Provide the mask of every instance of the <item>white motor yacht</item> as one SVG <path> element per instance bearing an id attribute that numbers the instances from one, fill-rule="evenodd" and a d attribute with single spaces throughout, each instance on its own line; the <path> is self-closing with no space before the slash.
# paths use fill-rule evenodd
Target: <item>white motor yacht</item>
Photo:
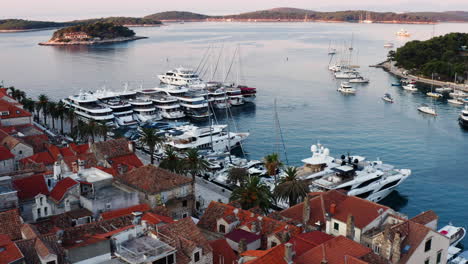
<path id="1" fill-rule="evenodd" d="M 367 79 L 361 76 L 358 77 L 353 79 L 351 79 L 350 78 L 349 83 L 369 83 L 369 79 Z"/>
<path id="2" fill-rule="evenodd" d="M 340 87 L 338 89 L 339 92 L 346 94 L 354 94 L 356 93 L 356 89 L 351 86 L 348 82 L 342 82 L 340 85 Z"/>
<path id="3" fill-rule="evenodd" d="M 256 88 L 244 86 L 245 85 L 240 85 L 236 86 L 241 90 L 241 93 L 243 97 L 243 101 L 247 103 L 252 103 L 255 101 L 256 97 L 256 92 L 257 94 Z"/>
<path id="4" fill-rule="evenodd" d="M 459 99 L 448 99 L 447 102 L 453 105 L 461 106 L 465 104 L 464 101 L 463 101 Z"/>
<path id="5" fill-rule="evenodd" d="M 356 79 L 360 77 L 361 77 L 357 71 L 355 70 L 348 70 L 344 71 L 339 71 L 335 73 L 335 78 L 338 79 Z"/>
<path id="6" fill-rule="evenodd" d="M 191 69 L 180 67 L 175 69 L 168 71 L 164 74 L 160 75 L 158 75 L 159 80 L 163 83 L 166 84 L 180 86 L 195 86 L 203 84 L 203 82 L 195 71 Z"/>
<path id="7" fill-rule="evenodd" d="M 384 48 L 393 48 L 394 46 L 394 44 L 389 42 L 384 44 Z"/>
<path id="8" fill-rule="evenodd" d="M 78 115 L 82 120 L 87 121 L 94 121 L 103 123 L 109 126 L 114 125 L 114 114 L 110 108 L 100 103 L 96 96 L 94 94 L 81 92 L 77 95 L 72 95 L 67 98 L 62 100 L 65 106 L 74 110 L 74 113 Z"/>
<path id="9" fill-rule="evenodd" d="M 346 191 L 348 195 L 352 195 L 375 202 L 377 202 L 383 199 L 408 178 L 411 174 L 411 170 L 407 169 L 395 169 L 392 165 L 386 164 L 379 160 L 375 161 L 366 161 L 366 157 L 356 156 L 348 156 L 342 155 L 341 158 L 336 159 L 330 156 L 330 151 L 319 144 L 311 146 L 312 156 L 301 161 L 306 165 L 300 168 L 299 177 L 308 182 L 311 192 L 337 189 Z"/>
<path id="10" fill-rule="evenodd" d="M 176 97 L 162 94 L 158 95 L 156 95 L 151 98 L 151 101 L 153 101 L 154 106 L 158 109 L 162 118 L 169 119 L 179 119 L 185 117 L 185 114 L 181 107 L 179 103 L 179 101 Z"/>
<path id="11" fill-rule="evenodd" d="M 439 98 L 443 98 L 443 94 L 435 92 L 429 92 L 425 94 L 431 97 L 439 99 Z"/>
<path id="12" fill-rule="evenodd" d="M 468 93 L 466 93 L 460 90 L 455 90 L 454 92 L 450 93 L 449 94 L 450 97 L 457 99 L 467 98 L 468 97 Z"/>
<path id="13" fill-rule="evenodd" d="M 228 132 L 226 131 L 227 125 L 216 125 L 205 127 L 199 127 L 190 125 L 175 128 L 175 130 L 182 133 L 181 135 L 173 136 L 167 136 L 168 139 L 167 144 L 178 150 L 184 150 L 194 148 L 202 150 L 212 150 L 217 152 L 222 151 L 228 151 L 233 148 L 239 146 L 249 135 L 249 133 L 240 133 Z"/>
<path id="14" fill-rule="evenodd" d="M 461 112 L 458 119 L 460 126 L 465 127 L 463 128 L 468 128 L 468 108 L 466 105 L 465 107 Z"/>
<path id="15" fill-rule="evenodd" d="M 435 89 L 436 92 L 443 93 L 449 93 L 453 91 L 453 88 L 446 86 L 442 87 L 440 87 Z"/>
<path id="16" fill-rule="evenodd" d="M 437 116 L 436 110 L 428 105 L 426 104 L 422 104 L 416 109 L 421 112 L 427 114 L 435 116 Z"/>
<path id="17" fill-rule="evenodd" d="M 181 95 L 174 95 L 179 101 L 180 106 L 187 116 L 194 119 L 206 119 L 211 115 L 208 107 L 207 94 L 203 92 L 190 91 Z"/>
<path id="18" fill-rule="evenodd" d="M 94 94 L 99 100 L 103 104 L 111 109 L 112 109 L 115 119 L 115 123 L 117 127 L 133 126 L 138 124 L 138 121 L 134 118 L 132 106 L 126 101 L 121 96 L 122 93 L 110 91 L 105 89 L 97 90 Z M 133 92 L 128 94 L 125 90 L 125 95 L 136 94 Z"/>
<path id="19" fill-rule="evenodd" d="M 237 87 L 226 87 L 225 90 L 228 96 L 230 105 L 232 106 L 236 106 L 243 105 L 244 103 L 244 97 L 243 97 L 241 89 Z"/>
<path id="20" fill-rule="evenodd" d="M 449 238 L 451 246 L 455 246 L 462 241 L 466 234 L 466 232 L 465 228 L 461 227 L 455 227 L 450 223 L 437 231 L 448 238 Z"/>
<path id="21" fill-rule="evenodd" d="M 410 35 L 410 33 L 404 29 L 399 30 L 401 31 L 396 32 L 397 37 L 398 36 L 405 37 L 409 37 Z"/>
<path id="22" fill-rule="evenodd" d="M 142 123 L 160 120 L 162 119 L 160 115 L 157 111 L 151 100 L 143 99 L 132 99 L 128 101 L 131 105 L 132 105 L 134 117 L 140 122 Z"/>
<path id="23" fill-rule="evenodd" d="M 415 85 L 410 83 L 411 84 L 404 85 L 403 88 L 404 90 L 411 91 L 416 91 L 418 90 Z"/>
<path id="24" fill-rule="evenodd" d="M 388 93 L 387 93 L 382 97 L 382 101 L 383 100 L 386 102 L 393 103 L 394 101 L 394 100 L 390 94 Z"/>
<path id="25" fill-rule="evenodd" d="M 209 91 L 208 94 L 208 99 L 211 105 L 218 109 L 225 109 L 229 107 L 230 107 L 229 98 L 225 89 L 221 88 L 217 88 L 219 89 Z"/>

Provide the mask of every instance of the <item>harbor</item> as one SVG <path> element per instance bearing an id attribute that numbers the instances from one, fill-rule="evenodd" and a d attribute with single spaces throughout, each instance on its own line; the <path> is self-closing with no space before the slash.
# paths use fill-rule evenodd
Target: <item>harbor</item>
<path id="1" fill-rule="evenodd" d="M 388 50 L 382 46 L 399 29 L 398 25 L 379 25 L 367 28 L 365 32 L 355 36 L 355 49 L 359 51 L 360 73 L 371 81 L 368 85 L 358 85 L 356 96 L 342 96 L 336 91 L 340 83 L 331 76 L 327 67 L 329 58 L 327 51 L 330 37 L 336 42 L 351 41 L 351 31 L 362 30 L 362 25 L 292 23 L 278 24 L 195 24 L 187 23 L 168 27 L 135 29 L 138 34 L 151 37 L 138 42 L 118 44 L 114 46 L 78 47 L 66 47 L 62 49 L 37 50 L 30 46 L 13 48 L 11 52 L 22 62 L 34 57 L 41 61 L 54 58 L 54 67 L 24 66 L 31 78 L 22 78 L 19 73 L 4 67 L 2 78 L 36 98 L 42 91 L 56 101 L 80 94 L 80 90 L 95 92 L 105 86 L 108 91 L 122 92 L 127 81 L 134 90 L 145 90 L 160 86 L 158 75 L 181 66 L 196 68 L 206 49 L 216 40 L 207 32 L 218 31 L 216 37 L 229 39 L 242 46 L 243 70 L 249 86 L 257 88 L 257 96 L 254 104 L 230 108 L 238 131 L 250 134 L 243 145 L 248 160 L 262 160 L 264 156 L 278 150 L 279 137 L 275 127 L 273 103 L 277 98 L 277 110 L 290 166 L 303 166 L 301 160 L 311 155 L 310 147 L 318 141 L 332 150 L 333 158 L 343 155 L 363 155 L 372 160 L 380 159 L 397 167 L 411 169 L 412 175 L 382 202 L 406 214 L 415 215 L 428 208 L 434 208 L 440 215 L 439 223 L 464 223 L 467 216 L 463 209 L 463 201 L 466 196 L 465 172 L 468 168 L 456 158 L 467 154 L 466 145 L 467 133 L 458 126 L 457 117 L 462 109 L 449 105 L 444 101 L 435 101 L 438 112 L 437 119 L 422 115 L 416 110 L 418 104 L 431 102 L 425 94 L 419 93 L 407 94 L 402 89 L 390 86 L 398 79 L 382 70 L 362 66 L 385 60 Z M 423 25 L 407 26 L 410 32 L 427 32 L 422 37 L 430 37 L 432 28 L 427 28 Z M 219 125 L 233 121 L 226 117 L 223 110 L 216 110 Z M 32 38 L 40 40 L 49 36 L 50 32 L 32 32 Z M 386 93 L 391 93 L 394 103 L 385 105 L 380 98 Z M 14 63 L 12 55 L 4 53 L 5 63 Z M 280 36 L 288 32 L 293 32 L 289 41 Z M 208 120 L 200 122 L 197 126 L 210 125 Z M 75 62 L 73 70 L 67 64 L 71 59 Z M 375 34 L 377 39 L 366 37 Z M 369 45 L 369 51 L 364 50 L 365 45 Z M 230 52 L 226 51 L 232 57 L 234 46 Z M 63 77 L 57 81 L 56 75 Z M 258 32 L 269 32 L 262 35 Z"/>

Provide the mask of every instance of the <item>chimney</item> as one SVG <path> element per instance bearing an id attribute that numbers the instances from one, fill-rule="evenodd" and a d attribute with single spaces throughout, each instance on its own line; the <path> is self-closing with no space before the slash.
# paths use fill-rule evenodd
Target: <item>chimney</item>
<path id="1" fill-rule="evenodd" d="M 55 162 L 53 166 L 53 176 L 55 180 L 58 180 L 60 178 L 61 174 L 61 167 L 59 163 L 60 162 Z"/>
<path id="2" fill-rule="evenodd" d="M 137 225 L 141 223 L 141 220 L 143 213 L 141 212 L 136 211 L 138 212 L 132 212 L 132 214 L 134 217 L 133 221 L 132 221 L 134 225 Z"/>
<path id="3" fill-rule="evenodd" d="M 346 237 L 349 239 L 354 240 L 355 232 L 355 225 L 354 216 L 351 214 L 349 214 L 347 218 L 346 233 Z"/>
<path id="4" fill-rule="evenodd" d="M 336 204 L 334 203 L 333 202 L 330 206 L 330 214 L 333 215 L 336 213 Z"/>
<path id="5" fill-rule="evenodd" d="M 128 141 L 128 147 L 130 152 L 134 153 L 134 142 L 132 141 Z"/>
<path id="6" fill-rule="evenodd" d="M 78 165 L 76 161 L 72 162 L 72 171 L 73 173 L 77 173 L 78 171 Z"/>
<path id="7" fill-rule="evenodd" d="M 288 264 L 293 264 L 293 258 L 295 254 L 295 252 L 293 250 L 293 245 L 290 243 L 286 243 L 285 246 L 285 260 L 287 263 Z"/>
<path id="8" fill-rule="evenodd" d="M 85 169 L 85 161 L 83 160 L 78 159 L 78 171 L 81 171 Z"/>
<path id="9" fill-rule="evenodd" d="M 399 233 L 397 232 L 395 232 L 394 239 L 393 238 L 392 253 L 391 261 L 392 263 L 396 263 L 400 260 L 401 252 L 401 237 Z"/>
<path id="10" fill-rule="evenodd" d="M 247 249 L 247 244 L 246 239 L 243 238 L 239 241 L 238 246 L 238 253 L 239 255 L 246 251 Z"/>
<path id="11" fill-rule="evenodd" d="M 306 227 L 310 219 L 310 201 L 308 196 L 307 194 L 304 200 L 303 209 L 303 224 L 304 228 Z"/>
<path id="12" fill-rule="evenodd" d="M 118 164 L 117 167 L 118 174 L 122 175 L 123 174 L 126 172 L 126 169 L 124 165 L 120 164 Z"/>

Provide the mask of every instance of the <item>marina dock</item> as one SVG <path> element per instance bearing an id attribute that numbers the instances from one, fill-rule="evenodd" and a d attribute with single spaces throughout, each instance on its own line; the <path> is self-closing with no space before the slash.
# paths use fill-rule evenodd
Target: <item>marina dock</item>
<path id="1" fill-rule="evenodd" d="M 425 78 L 418 76 L 409 74 L 405 74 L 406 69 L 399 68 L 394 66 L 392 62 L 384 62 L 377 65 L 372 65 L 369 67 L 383 68 L 384 70 L 389 72 L 401 78 L 412 79 L 416 81 L 417 82 L 424 83 L 429 85 L 433 84 L 435 86 L 447 86 L 452 88 L 455 90 L 460 90 L 466 92 L 468 92 L 468 85 L 466 84 L 457 84 L 453 82 L 449 82 L 427 79 L 429 78 Z"/>

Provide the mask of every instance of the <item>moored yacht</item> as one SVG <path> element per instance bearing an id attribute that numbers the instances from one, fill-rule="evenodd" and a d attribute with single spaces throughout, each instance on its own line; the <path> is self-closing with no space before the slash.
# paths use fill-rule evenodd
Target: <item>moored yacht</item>
<path id="1" fill-rule="evenodd" d="M 244 86 L 242 85 L 238 85 L 238 87 L 241 91 L 241 93 L 243 97 L 244 102 L 251 103 L 255 101 L 256 97 L 256 92 L 257 94 L 256 88 Z"/>
<path id="2" fill-rule="evenodd" d="M 103 104 L 111 109 L 114 115 L 115 119 L 115 123 L 117 127 L 133 126 L 139 124 L 135 118 L 134 119 L 132 106 L 127 102 L 121 98 L 121 93 L 119 93 L 103 89 L 101 90 L 97 90 L 94 94 L 99 100 Z"/>
<path id="3" fill-rule="evenodd" d="M 77 114 L 82 120 L 89 121 L 94 121 L 103 123 L 110 126 L 114 125 L 114 114 L 110 108 L 100 103 L 96 96 L 90 93 L 85 93 L 81 92 L 77 95 L 72 95 L 67 98 L 62 100 L 66 107 L 73 109 L 75 114 Z"/>
<path id="4" fill-rule="evenodd" d="M 181 95 L 174 95 L 179 101 L 180 106 L 187 116 L 194 119 L 204 119 L 208 118 L 211 114 L 210 114 L 208 106 L 208 102 L 206 98 L 207 94 L 203 92 L 190 91 Z"/>
<path id="5" fill-rule="evenodd" d="M 353 69 L 351 70 L 339 71 L 335 73 L 335 78 L 338 79 L 355 79 L 361 77 L 357 71 Z"/>
<path id="6" fill-rule="evenodd" d="M 244 97 L 243 97 L 241 89 L 237 87 L 226 87 L 225 89 L 228 96 L 230 105 L 235 106 L 243 105 L 244 103 Z"/>
<path id="7" fill-rule="evenodd" d="M 369 83 L 369 79 L 367 79 L 361 76 L 358 77 L 353 79 L 350 79 L 349 82 L 351 83 Z"/>
<path id="8" fill-rule="evenodd" d="M 217 109 L 225 109 L 229 107 L 230 107 L 229 98 L 225 89 L 221 88 L 217 88 L 219 89 L 209 91 L 208 94 L 208 99 L 211 105 Z"/>
<path id="9" fill-rule="evenodd" d="M 405 90 L 413 92 L 411 91 L 417 91 L 417 89 L 415 85 L 410 83 L 411 84 L 404 85 L 403 88 Z"/>
<path id="10" fill-rule="evenodd" d="M 401 31 L 396 32 L 397 37 L 398 36 L 405 37 L 409 37 L 410 35 L 410 33 L 404 29 L 399 30 Z"/>
<path id="11" fill-rule="evenodd" d="M 132 105 L 134 118 L 135 117 L 139 122 L 143 123 L 147 122 L 160 120 L 162 119 L 160 115 L 157 111 L 151 100 L 143 99 L 132 99 L 128 101 L 131 105 Z"/>
<path id="12" fill-rule="evenodd" d="M 299 171 L 299 177 L 308 183 L 311 191 L 325 191 L 334 189 L 338 189 L 346 191 L 348 195 L 352 195 L 375 202 L 378 202 L 387 196 L 411 175 L 411 170 L 407 169 L 395 169 L 392 165 L 386 164 L 379 160 L 375 161 L 366 161 L 366 157 L 356 156 L 349 156 L 342 155 L 341 158 L 336 159 L 330 156 L 330 151 L 319 144 L 311 146 L 312 156 L 301 161 L 305 164 Z"/>
<path id="13" fill-rule="evenodd" d="M 382 98 L 382 100 L 387 101 L 385 102 L 393 103 L 394 101 L 394 100 L 390 94 L 388 93 L 386 93 Z"/>
<path id="14" fill-rule="evenodd" d="M 416 109 L 421 112 L 427 114 L 435 116 L 437 116 L 436 110 L 428 105 L 426 104 L 422 104 Z"/>
<path id="15" fill-rule="evenodd" d="M 182 109 L 177 98 L 169 95 L 159 94 L 160 95 L 156 95 L 151 98 L 155 107 L 159 110 L 161 117 L 167 119 L 179 119 L 185 117 L 185 114 Z"/>
<path id="16" fill-rule="evenodd" d="M 468 107 L 465 106 L 465 107 L 461 112 L 458 119 L 460 126 L 461 126 L 468 129 Z"/>
<path id="17" fill-rule="evenodd" d="M 449 238 L 450 242 L 450 246 L 455 246 L 462 241 L 466 234 L 466 229 L 462 227 L 455 227 L 450 223 L 439 230 L 437 231 L 448 238 Z"/>
<path id="18" fill-rule="evenodd" d="M 197 127 L 192 125 L 188 125 L 175 128 L 176 131 L 182 132 L 182 134 L 175 136 L 167 136 L 168 140 L 167 144 L 179 150 L 184 150 L 192 148 L 203 150 L 212 150 L 217 152 L 222 151 L 228 151 L 233 148 L 239 146 L 249 135 L 249 133 L 237 133 L 225 131 L 228 125 L 216 125 L 205 127 Z"/>
<path id="19" fill-rule="evenodd" d="M 195 71 L 191 69 L 180 67 L 175 69 L 168 71 L 164 74 L 160 75 L 158 75 L 159 80 L 163 83 L 171 85 L 182 86 L 190 86 L 203 84 L 203 82 Z"/>
<path id="20" fill-rule="evenodd" d="M 340 85 L 340 87 L 338 89 L 339 92 L 346 94 L 354 94 L 356 93 L 356 89 L 351 86 L 348 82 L 342 82 Z"/>

